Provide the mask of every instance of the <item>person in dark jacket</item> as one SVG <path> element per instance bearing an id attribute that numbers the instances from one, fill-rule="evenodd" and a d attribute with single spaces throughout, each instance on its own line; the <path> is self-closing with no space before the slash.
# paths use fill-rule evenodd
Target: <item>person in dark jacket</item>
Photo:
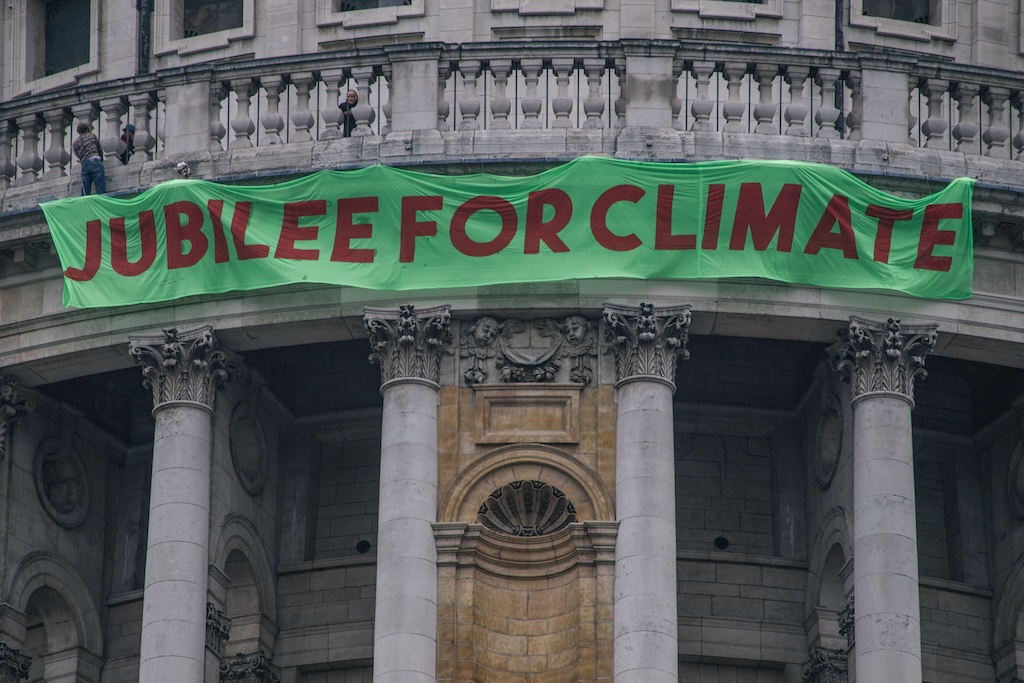
<path id="1" fill-rule="evenodd" d="M 342 112 L 342 129 L 344 137 L 350 137 L 356 126 L 356 121 L 352 112 L 358 103 L 358 93 L 354 90 L 350 90 L 346 92 L 345 100 L 339 103 L 339 107 Z"/>

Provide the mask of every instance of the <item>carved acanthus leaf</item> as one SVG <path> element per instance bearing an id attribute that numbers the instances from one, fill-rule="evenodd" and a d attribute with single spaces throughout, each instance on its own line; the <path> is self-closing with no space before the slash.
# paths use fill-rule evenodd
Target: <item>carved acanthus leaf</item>
<path id="1" fill-rule="evenodd" d="M 2 376 L 0 380 L 0 461 L 6 458 L 11 431 L 35 406 L 35 401 L 21 396 L 18 389 L 18 379 L 13 376 Z"/>
<path id="2" fill-rule="evenodd" d="M 616 355 L 617 378 L 621 380 L 638 376 L 653 376 L 674 384 L 677 361 L 679 357 L 686 359 L 690 356 L 686 348 L 690 321 L 690 306 L 656 307 L 649 303 L 641 303 L 638 308 L 605 303 L 604 318 L 608 340 Z"/>
<path id="3" fill-rule="evenodd" d="M 903 326 L 899 319 L 889 318 L 885 324 L 851 316 L 848 328 L 839 332 L 839 339 L 830 349 L 835 367 L 845 380 L 851 384 L 853 398 L 869 392 L 891 392 L 901 394 L 912 399 L 915 379 L 926 377 L 925 358 L 934 346 L 937 338 L 937 325 Z"/>
<path id="4" fill-rule="evenodd" d="M 231 624 L 231 619 L 225 616 L 222 611 L 217 609 L 213 603 L 207 602 L 206 631 L 206 646 L 218 655 L 223 655 L 223 642 L 229 639 Z"/>
<path id="5" fill-rule="evenodd" d="M 370 361 L 380 363 L 382 383 L 398 379 L 416 378 L 439 382 L 441 356 L 448 348 L 451 341 L 450 326 L 450 306 L 444 305 L 423 309 L 418 314 L 413 305 L 403 305 L 396 309 L 364 308 L 364 321 L 369 337 L 371 348 Z"/>
<path id="6" fill-rule="evenodd" d="M 222 661 L 220 665 L 220 680 L 224 683 L 278 683 L 281 679 L 280 670 L 271 663 L 271 658 L 260 651 L 252 654 L 240 654 Z"/>
<path id="7" fill-rule="evenodd" d="M 195 330 L 179 334 L 175 328 L 164 330 L 164 336 L 131 337 L 129 352 L 133 360 L 142 367 L 144 383 L 152 391 L 154 408 L 170 402 L 190 402 L 202 404 L 212 410 L 217 389 L 224 385 L 235 372 L 234 364 L 229 361 L 227 354 L 219 345 L 210 326 L 204 326 Z"/>
<path id="8" fill-rule="evenodd" d="M 22 680 L 28 678 L 31 666 L 31 657 L 24 655 L 18 650 L 11 648 L 0 641 L 0 683 L 17 683 Z"/>

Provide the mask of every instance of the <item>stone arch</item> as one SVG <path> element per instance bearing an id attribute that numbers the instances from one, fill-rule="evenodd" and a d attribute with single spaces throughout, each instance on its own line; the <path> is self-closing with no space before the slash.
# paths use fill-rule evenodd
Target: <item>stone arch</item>
<path id="1" fill-rule="evenodd" d="M 460 473 L 442 498 L 439 510 L 439 522 L 475 523 L 478 509 L 487 496 L 503 485 L 522 480 L 542 481 L 562 491 L 574 505 L 579 521 L 615 520 L 612 497 L 594 471 L 575 457 L 557 448 L 540 444 L 517 444 L 497 448 L 484 455 Z"/>
<path id="2" fill-rule="evenodd" d="M 811 547 L 809 569 L 809 577 L 806 606 L 808 614 L 822 603 L 821 598 L 823 590 L 827 590 L 827 585 L 831 578 L 826 576 L 826 572 L 833 568 L 836 547 L 841 551 L 844 563 L 853 557 L 851 542 L 852 532 L 845 510 L 840 507 L 834 507 L 824 516 Z"/>
<path id="3" fill-rule="evenodd" d="M 806 624 L 809 652 L 843 650 L 847 645 L 846 637 L 840 633 L 839 616 L 846 606 L 848 598 L 847 576 L 842 575 L 852 557 L 850 524 L 842 507 L 834 507 L 824 517 L 811 547 L 806 598 Z"/>
<path id="4" fill-rule="evenodd" d="M 275 609 L 276 596 L 270 560 L 255 528 L 248 520 L 238 515 L 229 515 L 217 529 L 215 542 L 214 565 L 221 573 L 223 588 L 217 596 L 224 608 L 224 615 L 232 620 L 231 632 L 225 644 L 225 653 L 230 655 L 263 651 L 269 655 L 273 652 L 276 629 Z"/>

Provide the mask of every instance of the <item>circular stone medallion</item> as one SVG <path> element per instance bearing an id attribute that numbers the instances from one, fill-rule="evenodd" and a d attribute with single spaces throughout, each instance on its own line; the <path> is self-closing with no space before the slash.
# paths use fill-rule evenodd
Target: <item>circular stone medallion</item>
<path id="1" fill-rule="evenodd" d="M 259 423 L 249 415 L 249 411 L 241 405 L 236 408 L 232 417 L 230 431 L 230 449 L 233 466 L 243 488 L 251 495 L 258 495 L 264 487 L 267 467 L 263 435 Z"/>
<path id="2" fill-rule="evenodd" d="M 89 489 L 84 467 L 77 453 L 64 447 L 55 438 L 42 443 L 36 454 L 34 465 L 34 477 L 37 493 L 42 506 L 57 523 L 67 528 L 72 528 L 81 524 L 87 516 L 89 504 Z"/>

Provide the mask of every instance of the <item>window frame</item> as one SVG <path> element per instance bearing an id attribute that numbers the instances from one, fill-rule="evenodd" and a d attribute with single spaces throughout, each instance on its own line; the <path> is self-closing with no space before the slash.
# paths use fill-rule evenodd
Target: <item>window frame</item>
<path id="1" fill-rule="evenodd" d="M 184 37 L 183 17 L 184 13 L 183 0 L 155 0 L 154 33 L 154 53 L 157 58 L 171 54 L 185 55 L 227 48 L 234 42 L 253 38 L 255 34 L 255 11 L 254 0 L 242 0 L 242 26 L 192 37 Z"/>
<path id="2" fill-rule="evenodd" d="M 403 18 L 423 17 L 425 13 L 425 0 L 411 0 L 410 5 L 403 5 L 346 11 L 335 11 L 334 6 L 334 0 L 317 0 L 317 27 L 339 26 L 343 28 L 353 28 L 397 24 Z"/>
<path id="3" fill-rule="evenodd" d="M 936 40 L 954 42 L 956 34 L 956 13 L 955 0 L 931 0 L 930 17 L 934 23 L 924 24 L 867 15 L 863 13 L 863 0 L 850 0 L 850 26 L 869 30 L 879 35 L 923 42 Z M 933 17 L 938 14 L 938 21 Z"/>
<path id="4" fill-rule="evenodd" d="M 9 76 L 13 97 L 37 93 L 76 84 L 82 77 L 99 72 L 99 0 L 89 0 L 90 41 L 88 61 L 72 68 L 49 75 L 44 75 L 37 78 L 30 78 L 27 71 L 30 50 L 36 51 L 40 59 L 45 59 L 45 42 L 29 46 L 29 8 L 32 3 L 41 3 L 45 4 L 45 0 L 12 0 L 9 9 L 11 13 L 9 21 L 5 22 L 11 34 L 5 44 L 3 57 L 4 69 Z"/>

